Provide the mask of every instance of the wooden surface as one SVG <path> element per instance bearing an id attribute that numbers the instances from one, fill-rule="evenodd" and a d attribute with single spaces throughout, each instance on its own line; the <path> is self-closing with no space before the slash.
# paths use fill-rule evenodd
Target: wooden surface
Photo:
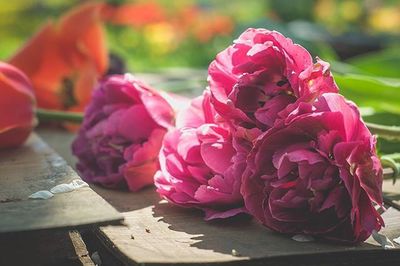
<path id="1" fill-rule="evenodd" d="M 88 187 L 81 188 L 70 193 L 56 194 L 53 198 L 46 200 L 34 200 L 28 198 L 31 194 L 40 190 L 47 190 L 61 183 L 67 183 L 80 177 L 66 163 L 62 158 L 51 149 L 36 135 L 32 134 L 26 144 L 20 148 L 0 151 L 0 233 L 66 227 L 71 227 L 92 224 L 99 224 L 120 221 L 123 217 L 105 201 Z"/>
<path id="2" fill-rule="evenodd" d="M 131 194 L 120 192 L 113 192 L 100 188 L 94 188 L 97 192 L 125 215 L 125 226 L 108 226 L 100 227 L 97 233 L 100 239 L 126 263 L 151 264 L 208 263 L 237 262 L 241 265 L 260 263 L 267 263 L 282 257 L 301 256 L 310 258 L 319 256 L 325 259 L 333 259 L 340 255 L 344 262 L 353 256 L 360 262 L 364 260 L 371 262 L 370 254 L 375 255 L 372 259 L 375 263 L 386 259 L 400 261 L 400 247 L 390 251 L 384 250 L 371 238 L 366 242 L 358 246 L 345 246 L 318 241 L 305 243 L 299 243 L 286 236 L 274 233 L 263 227 L 250 218 L 243 216 L 223 221 L 207 222 L 203 220 L 201 212 L 172 206 L 159 198 L 154 189 L 150 188 L 135 194 Z M 387 226 L 380 232 L 391 239 L 400 236 L 400 212 L 391 207 L 383 216 Z M 242 256 L 232 256 L 232 249 L 236 250 Z"/>
<path id="3" fill-rule="evenodd" d="M 61 266 L 93 266 L 95 265 L 91 259 L 85 245 L 78 232 L 76 231 L 52 230 L 54 231 L 41 231 L 6 234 L 0 235 L 0 245 L 1 249 L 0 254 L 0 265 L 9 266 L 17 265 L 36 266 L 54 265 Z"/>
<path id="4" fill-rule="evenodd" d="M 397 181 L 394 185 L 393 182 L 390 180 L 385 180 L 383 184 L 383 187 L 384 195 L 389 199 L 395 203 L 400 206 L 400 178 L 397 178 Z"/>
<path id="5" fill-rule="evenodd" d="M 299 243 L 286 236 L 271 232 L 248 217 L 242 216 L 223 221 L 205 222 L 200 211 L 175 207 L 161 200 L 152 187 L 137 193 L 133 193 L 111 190 L 92 185 L 91 187 L 122 214 L 126 217 L 124 225 L 102 226 L 94 230 L 95 234 L 103 245 L 119 260 L 127 265 L 182 265 L 187 264 L 212 265 L 216 264 L 231 265 L 366 265 L 400 265 L 400 248 L 397 244 L 395 250 L 384 250 L 371 238 L 359 246 L 345 246 L 318 241 L 306 243 Z M 391 239 L 400 236 L 400 212 L 390 207 L 383 215 L 387 226 L 380 232 Z M 68 133 L 56 134 L 63 137 L 66 141 L 56 141 L 49 131 L 44 130 L 40 133 L 62 154 L 66 157 L 70 157 L 68 140 L 73 138 Z M 386 194 L 394 200 L 400 200 L 399 181 L 394 187 L 390 181 L 385 181 L 384 187 Z M 232 256 L 233 248 L 241 256 Z"/>

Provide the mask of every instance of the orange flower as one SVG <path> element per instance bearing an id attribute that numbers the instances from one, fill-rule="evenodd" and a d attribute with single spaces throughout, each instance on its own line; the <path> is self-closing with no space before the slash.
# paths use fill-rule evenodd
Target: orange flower
<path id="1" fill-rule="evenodd" d="M 10 63 L 25 72 L 32 81 L 36 94 L 39 107 L 51 109 L 72 110 L 81 111 L 89 101 L 92 89 L 98 78 L 106 72 L 108 65 L 108 59 L 102 23 L 102 12 L 105 6 L 101 4 L 85 4 L 69 12 L 56 22 L 50 21 L 19 51 L 9 60 Z"/>
<path id="2" fill-rule="evenodd" d="M 216 36 L 224 35 L 228 35 L 233 32 L 234 27 L 234 23 L 230 17 L 222 15 L 214 14 L 210 14 L 206 15 L 200 16 L 193 28 L 194 35 L 199 42 L 205 43 L 209 41 Z"/>
<path id="3" fill-rule="evenodd" d="M 146 3 L 130 3 L 116 6 L 110 5 L 105 6 L 103 12 L 103 16 L 105 20 L 113 24 L 118 25 L 129 25 L 138 28 L 150 24 L 165 21 L 166 17 L 164 8 L 156 2 L 148 2 Z"/>
<path id="4" fill-rule="evenodd" d="M 29 135 L 36 123 L 34 112 L 35 106 L 35 100 L 31 84 L 26 76 L 18 69 L 8 64 L 0 62 L 0 132 L 0 148 L 7 148 L 17 146 L 23 143 Z"/>

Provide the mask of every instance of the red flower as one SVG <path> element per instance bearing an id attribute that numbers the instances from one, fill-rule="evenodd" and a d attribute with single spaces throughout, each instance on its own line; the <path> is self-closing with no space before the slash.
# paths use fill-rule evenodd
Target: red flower
<path id="1" fill-rule="evenodd" d="M 36 123 L 36 120 L 34 114 L 35 100 L 31 84 L 26 76 L 18 69 L 8 64 L 0 62 L 0 132 L 0 148 L 7 148 L 17 146 L 21 144 L 26 140 Z"/>

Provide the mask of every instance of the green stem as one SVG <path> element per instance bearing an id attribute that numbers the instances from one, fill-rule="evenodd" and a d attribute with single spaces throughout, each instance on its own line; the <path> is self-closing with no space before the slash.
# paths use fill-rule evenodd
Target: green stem
<path id="1" fill-rule="evenodd" d="M 40 122 L 41 121 L 55 121 L 68 122 L 81 123 L 83 120 L 83 113 L 60 111 L 59 111 L 44 109 L 40 109 L 40 108 L 36 110 L 36 114 Z"/>
<path id="2" fill-rule="evenodd" d="M 366 123 L 366 124 L 369 129 L 373 134 L 377 134 L 380 137 L 390 140 L 400 140 L 400 127 L 396 126 L 389 126 L 372 123 Z"/>
<path id="3" fill-rule="evenodd" d="M 393 154 L 389 154 L 381 156 L 380 160 L 384 168 L 384 177 L 387 178 L 392 178 L 393 180 L 393 184 L 395 183 L 397 178 L 400 176 L 400 162 L 399 164 L 400 158 L 400 153 L 395 153 Z M 388 170 L 390 169 L 391 171 Z M 386 176 L 385 174 L 386 171 Z"/>

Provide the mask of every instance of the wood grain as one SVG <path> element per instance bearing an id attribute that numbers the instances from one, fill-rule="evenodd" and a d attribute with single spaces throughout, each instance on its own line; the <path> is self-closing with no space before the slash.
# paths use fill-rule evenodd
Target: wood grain
<path id="1" fill-rule="evenodd" d="M 392 180 L 384 180 L 383 185 L 383 191 L 385 196 L 386 196 L 393 201 L 399 204 L 400 204 L 400 179 L 397 180 L 394 185 Z"/>
<path id="2" fill-rule="evenodd" d="M 90 186 L 120 212 L 125 216 L 125 224 L 117 226 L 102 226 L 94 230 L 98 238 L 111 253 L 126 265 L 197 265 L 294 265 L 298 266 L 310 265 L 397 265 L 400 261 L 400 253 L 399 246 L 394 250 L 384 250 L 371 238 L 361 245 L 357 246 L 349 246 L 326 243 L 321 241 L 305 243 L 295 242 L 288 236 L 273 233 L 248 217 L 243 216 L 223 221 L 205 222 L 200 211 L 175 207 L 161 200 L 152 187 L 137 193 L 132 193 L 105 189 L 98 186 Z M 383 215 L 387 226 L 381 232 L 391 239 L 400 236 L 400 212 L 390 207 Z M 65 141 L 57 142 L 55 136 L 51 137 L 51 132 L 47 132 L 49 142 L 62 154 L 66 157 L 70 156 L 69 150 Z M 394 187 L 390 181 L 384 181 L 384 190 L 393 200 L 400 199 L 399 181 Z M 234 248 L 240 256 L 231 256 Z M 67 140 L 72 138 L 67 136 Z"/>
<path id="3" fill-rule="evenodd" d="M 201 212 L 172 206 L 159 198 L 152 187 L 136 194 L 111 191 L 96 187 L 94 189 L 122 213 L 125 217 L 125 226 L 108 226 L 100 227 L 97 233 L 101 241 L 111 249 L 119 257 L 127 263 L 151 265 L 157 265 L 195 263 L 199 264 L 210 263 L 238 263 L 242 265 L 258 263 L 266 263 L 282 257 L 300 256 L 307 257 L 319 257 L 334 259 L 338 256 L 342 258 L 357 256 L 359 262 L 366 259 L 370 262 L 369 254 L 375 254 L 375 262 L 385 259 L 392 259 L 396 258 L 400 261 L 400 247 L 390 251 L 384 250 L 371 238 L 359 246 L 350 246 L 333 244 L 320 241 L 301 243 L 292 240 L 290 236 L 281 235 L 270 231 L 248 217 L 242 216 L 222 221 L 207 222 L 203 220 Z M 387 225 L 381 232 L 391 238 L 400 236 L 400 212 L 390 209 L 383 215 Z M 232 249 L 235 249 L 240 256 L 232 256 Z"/>
<path id="4" fill-rule="evenodd" d="M 104 200 L 88 187 L 82 188 L 69 193 L 57 194 L 52 198 L 47 200 L 33 200 L 28 198 L 31 194 L 40 190 L 47 190 L 61 183 L 67 183 L 80 177 L 66 163 L 62 158 L 51 149 L 36 135 L 32 134 L 26 144 L 20 148 L 0 151 L 0 233 L 77 226 L 121 221 L 123 217 Z"/>

